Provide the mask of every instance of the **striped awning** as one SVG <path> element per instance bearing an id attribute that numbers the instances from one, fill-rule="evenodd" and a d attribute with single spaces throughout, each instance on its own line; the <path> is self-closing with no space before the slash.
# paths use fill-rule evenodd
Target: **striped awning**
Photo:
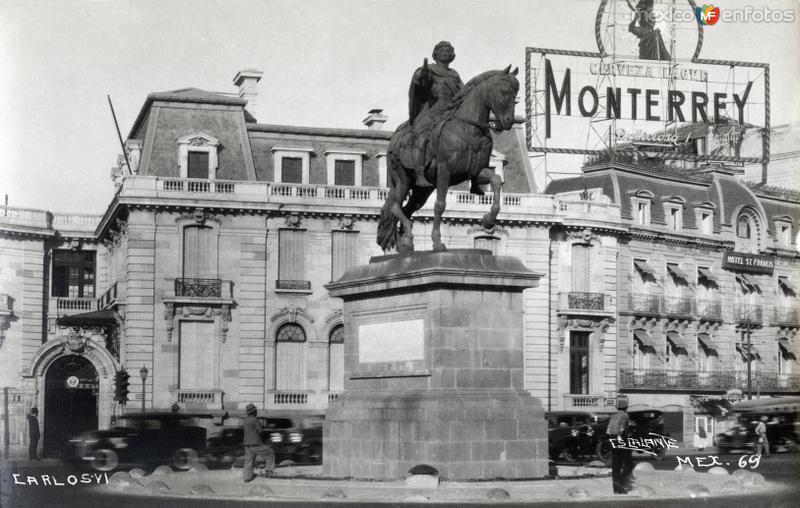
<path id="1" fill-rule="evenodd" d="M 653 277 L 656 276 L 655 272 L 651 266 L 646 262 L 642 260 L 634 260 L 634 265 L 641 273 L 649 275 Z"/>
<path id="2" fill-rule="evenodd" d="M 651 348 L 655 350 L 656 349 L 656 345 L 653 340 L 649 333 L 645 330 L 641 329 L 637 329 L 633 332 L 636 340 L 637 340 L 645 347 Z"/>
<path id="3" fill-rule="evenodd" d="M 688 355 L 688 349 L 680 333 L 673 331 L 667 331 L 666 334 L 667 340 L 671 342 L 676 350 L 680 351 Z"/>
<path id="4" fill-rule="evenodd" d="M 698 341 L 708 352 L 712 352 L 716 355 L 717 350 L 710 335 L 706 333 L 699 333 L 697 336 Z"/>
<path id="5" fill-rule="evenodd" d="M 667 264 L 667 268 L 668 272 L 672 274 L 676 278 L 680 279 L 688 284 L 689 280 L 688 275 L 676 264 L 669 263 L 671 264 Z"/>
<path id="6" fill-rule="evenodd" d="M 780 337 L 778 340 L 779 347 L 783 350 L 783 354 L 785 358 L 790 359 L 796 359 L 796 356 L 791 347 L 791 341 L 784 337 Z"/>
<path id="7" fill-rule="evenodd" d="M 761 359 L 760 354 L 755 346 L 751 345 L 750 348 L 750 355 L 751 359 Z M 746 358 L 747 358 L 746 345 L 740 343 L 735 345 L 736 350 Z"/>
<path id="8" fill-rule="evenodd" d="M 698 267 L 698 272 L 702 278 L 706 279 L 707 281 L 716 285 L 718 285 L 718 281 L 711 271 L 707 268 L 702 267 Z"/>
<path id="9" fill-rule="evenodd" d="M 791 282 L 786 276 L 779 276 L 778 279 L 779 286 L 783 287 L 785 290 L 794 294 L 797 294 L 797 290 Z"/>
<path id="10" fill-rule="evenodd" d="M 755 290 L 760 291 L 760 288 L 757 282 L 752 279 L 746 274 L 736 274 L 736 281 L 745 286 Z"/>

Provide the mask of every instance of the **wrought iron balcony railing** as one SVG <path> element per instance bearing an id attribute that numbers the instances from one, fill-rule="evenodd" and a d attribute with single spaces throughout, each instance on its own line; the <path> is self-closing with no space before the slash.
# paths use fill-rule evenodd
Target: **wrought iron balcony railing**
<path id="1" fill-rule="evenodd" d="M 751 373 L 751 388 L 754 393 L 763 392 L 793 392 L 800 393 L 800 375 L 794 374 L 780 374 L 776 372 L 769 372 L 757 371 Z M 747 375 L 746 371 L 735 371 L 735 387 L 745 391 L 747 390 Z"/>
<path id="2" fill-rule="evenodd" d="M 674 296 L 665 296 L 664 301 L 664 308 L 665 314 L 670 315 L 689 317 L 693 317 L 695 314 L 695 302 L 693 298 L 680 297 Z"/>
<path id="3" fill-rule="evenodd" d="M 652 314 L 662 314 L 662 309 L 663 299 L 661 295 L 657 295 L 646 293 L 631 293 L 629 296 L 629 302 L 628 311 Z"/>
<path id="4" fill-rule="evenodd" d="M 567 295 L 567 305 L 569 310 L 595 310 L 600 311 L 604 310 L 604 305 L 605 295 L 601 293 L 575 292 L 569 292 Z"/>
<path id="5" fill-rule="evenodd" d="M 744 322 L 749 320 L 752 323 L 759 324 L 763 322 L 763 308 L 761 304 L 740 303 L 736 303 L 735 308 L 735 320 L 738 322 Z"/>
<path id="6" fill-rule="evenodd" d="M 685 371 L 679 370 L 673 371 L 662 369 L 634 370 L 623 369 L 620 373 L 620 388 L 632 389 L 673 390 L 726 391 L 736 386 L 734 373 L 721 371 L 709 372 Z"/>
<path id="7" fill-rule="evenodd" d="M 222 281 L 218 279 L 184 278 L 176 278 L 174 287 L 175 291 L 175 296 L 180 297 L 194 297 L 217 298 L 222 297 Z"/>
<path id="8" fill-rule="evenodd" d="M 709 299 L 698 299 L 696 302 L 697 315 L 701 318 L 716 320 L 722 320 L 722 306 L 720 301 Z"/>
<path id="9" fill-rule="evenodd" d="M 276 280 L 276 289 L 281 290 L 294 290 L 307 291 L 311 290 L 311 282 L 306 280 Z"/>
<path id="10" fill-rule="evenodd" d="M 796 326 L 800 325 L 800 309 L 793 307 L 776 307 L 774 310 L 774 323 L 780 326 Z"/>

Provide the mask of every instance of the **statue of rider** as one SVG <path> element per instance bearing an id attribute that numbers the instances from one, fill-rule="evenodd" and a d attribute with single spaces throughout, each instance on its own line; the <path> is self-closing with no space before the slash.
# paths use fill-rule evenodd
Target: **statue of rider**
<path id="1" fill-rule="evenodd" d="M 448 41 L 441 41 L 435 47 L 432 55 L 435 63 L 429 66 L 426 58 L 423 65 L 414 72 L 409 91 L 409 122 L 413 136 L 411 144 L 409 167 L 413 167 L 416 174 L 416 186 L 421 187 L 429 187 L 433 185 L 425 176 L 425 172 L 433 156 L 430 149 L 430 139 L 433 128 L 443 117 L 443 113 L 453 97 L 464 85 L 457 71 L 449 67 L 456 55 L 453 47 Z"/>

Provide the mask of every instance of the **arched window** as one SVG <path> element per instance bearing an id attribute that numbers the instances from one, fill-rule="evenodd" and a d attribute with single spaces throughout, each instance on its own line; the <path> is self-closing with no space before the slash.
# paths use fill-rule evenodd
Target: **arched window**
<path id="1" fill-rule="evenodd" d="M 344 328 L 342 324 L 338 324 L 332 329 L 329 336 L 329 392 L 339 392 L 343 391 L 344 375 Z"/>
<path id="2" fill-rule="evenodd" d="M 276 381 L 275 385 L 277 391 L 304 390 L 306 385 L 306 368 L 305 364 L 306 336 L 305 330 L 298 324 L 293 322 L 282 325 L 278 330 L 275 337 L 276 343 Z"/>
<path id="3" fill-rule="evenodd" d="M 745 215 L 741 215 L 737 222 L 737 237 L 745 239 L 751 239 L 751 226 L 749 218 Z"/>

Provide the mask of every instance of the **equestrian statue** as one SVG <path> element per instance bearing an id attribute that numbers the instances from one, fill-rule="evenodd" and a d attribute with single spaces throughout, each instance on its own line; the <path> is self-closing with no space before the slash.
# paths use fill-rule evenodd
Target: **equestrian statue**
<path id="1" fill-rule="evenodd" d="M 378 227 L 377 242 L 385 252 L 395 247 L 400 254 L 414 251 L 411 216 L 423 206 L 431 194 L 436 191 L 432 237 L 434 252 L 447 249 L 441 240 L 440 226 L 449 187 L 470 180 L 472 193 L 483 195 L 480 185 L 492 183 L 493 199 L 490 210 L 482 219 L 483 228 L 493 229 L 499 211 L 502 180 L 488 165 L 493 145 L 490 129 L 490 112 L 494 117 L 494 131 L 499 132 L 513 128 L 516 98 L 519 88 L 516 68 L 512 73 L 510 64 L 506 69 L 484 72 L 464 84 L 459 75 L 450 65 L 455 57 L 454 46 L 443 40 L 434 49 L 432 66 L 425 58 L 422 66 L 415 71 L 409 90 L 409 120 L 400 125 L 391 138 L 387 153 L 387 165 L 389 192 L 381 211 Z"/>

